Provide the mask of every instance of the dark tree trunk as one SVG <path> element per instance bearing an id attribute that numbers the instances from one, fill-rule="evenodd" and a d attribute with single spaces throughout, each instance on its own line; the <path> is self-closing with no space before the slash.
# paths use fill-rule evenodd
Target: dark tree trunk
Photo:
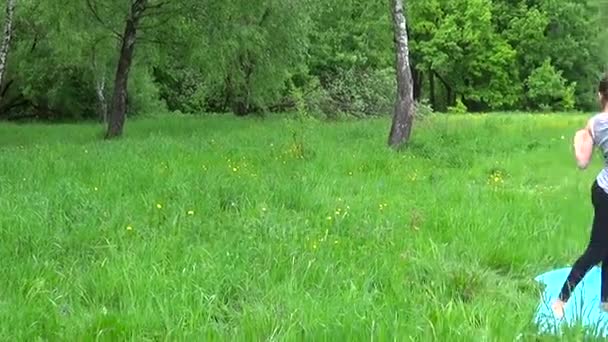
<path id="1" fill-rule="evenodd" d="M 440 81 L 444 86 L 447 94 L 446 107 L 448 107 L 453 106 L 455 103 L 455 99 L 451 85 L 440 75 L 436 72 L 434 72 L 434 74 Z"/>
<path id="2" fill-rule="evenodd" d="M 412 77 L 409 59 L 409 52 L 407 31 L 403 0 L 392 0 L 392 14 L 394 29 L 394 34 L 396 55 L 395 59 L 396 65 L 396 74 L 398 89 L 394 110 L 393 120 L 389 137 L 389 145 L 395 147 L 408 142 L 412 129 L 415 106 L 414 107 Z"/>
<path id="3" fill-rule="evenodd" d="M 422 96 L 422 88 L 424 77 L 424 76 L 423 72 L 416 70 L 413 66 L 411 71 L 412 75 L 413 83 L 413 97 L 414 101 L 418 101 Z"/>
<path id="4" fill-rule="evenodd" d="M 240 68 L 244 75 L 244 85 L 234 94 L 232 101 L 232 112 L 238 116 L 245 116 L 251 113 L 252 109 L 250 95 L 251 97 L 251 80 L 254 69 L 254 64 L 251 57 L 248 53 L 239 56 L 239 62 Z"/>
<path id="5" fill-rule="evenodd" d="M 435 81 L 433 71 L 429 69 L 428 73 L 429 77 L 429 84 L 430 100 L 431 106 L 435 111 L 436 109 L 436 104 L 435 85 Z"/>
<path id="6" fill-rule="evenodd" d="M 125 24 L 125 28 L 122 37 L 121 48 L 114 83 L 114 89 L 111 106 L 108 119 L 108 127 L 105 139 L 109 139 L 121 136 L 126 117 L 127 103 L 128 78 L 133 58 L 139 21 L 146 7 L 148 0 L 135 0 L 130 10 L 130 14 Z"/>

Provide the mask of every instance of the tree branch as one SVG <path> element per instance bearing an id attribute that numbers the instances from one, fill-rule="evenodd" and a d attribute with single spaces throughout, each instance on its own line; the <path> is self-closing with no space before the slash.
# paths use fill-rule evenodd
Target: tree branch
<path id="1" fill-rule="evenodd" d="M 8 91 L 11 87 L 14 82 L 14 79 L 10 79 L 5 85 L 0 96 L 0 98 L 4 98 L 8 92 Z"/>
<path id="2" fill-rule="evenodd" d="M 169 17 L 167 17 L 157 23 L 148 25 L 139 25 L 138 29 L 145 30 L 147 30 L 157 28 L 163 26 L 169 22 L 172 18 L 170 15 Z"/>
<path id="3" fill-rule="evenodd" d="M 168 1 L 162 1 L 156 4 L 149 4 L 145 6 L 144 10 L 146 11 L 150 10 L 159 9 L 165 6 L 171 2 Z"/>
<path id="4" fill-rule="evenodd" d="M 132 19 L 136 19 L 138 20 L 143 17 L 144 12 L 145 13 L 146 9 L 148 6 L 148 0 L 134 0 L 136 1 L 132 3 L 131 9 L 131 13 L 130 14 Z"/>
<path id="5" fill-rule="evenodd" d="M 122 34 L 117 31 L 107 24 L 100 16 L 95 5 L 93 4 L 94 0 L 86 0 L 87 6 L 92 13 L 94 17 L 102 26 L 104 28 L 108 30 L 114 34 L 114 35 L 120 39 L 124 39 L 123 38 Z"/>
<path id="6" fill-rule="evenodd" d="M 182 47 L 186 45 L 177 43 L 174 41 L 170 41 L 164 40 L 157 38 L 148 38 L 144 36 L 137 36 L 137 41 L 143 44 L 155 44 L 160 46 L 169 47 Z"/>

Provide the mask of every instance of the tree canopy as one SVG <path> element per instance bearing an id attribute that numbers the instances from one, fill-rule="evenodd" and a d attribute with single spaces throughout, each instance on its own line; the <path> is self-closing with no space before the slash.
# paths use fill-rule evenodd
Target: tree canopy
<path id="1" fill-rule="evenodd" d="M 340 1 L 304 0 L 221 1 L 217 0 L 131 1 L 67 0 L 60 3 L 37 0 L 15 0 L 13 34 L 0 89 L 0 119 L 38 118 L 59 120 L 104 119 L 111 106 L 125 25 L 129 18 L 130 6 L 141 1 L 148 6 L 140 21 L 128 80 L 127 115 L 164 111 L 191 113 L 220 112 L 241 115 L 306 108 L 308 112 L 330 117 L 347 113 L 355 116 L 391 114 L 396 93 L 394 41 L 389 1 L 345 0 Z M 608 64 L 608 39 L 603 32 L 608 13 L 604 0 L 409 0 L 406 11 L 415 99 L 441 111 L 457 106 L 473 111 L 515 110 L 595 110 L 595 83 Z"/>

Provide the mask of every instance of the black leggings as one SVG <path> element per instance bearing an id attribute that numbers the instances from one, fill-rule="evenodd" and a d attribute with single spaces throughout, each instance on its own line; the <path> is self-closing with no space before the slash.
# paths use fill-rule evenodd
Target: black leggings
<path id="1" fill-rule="evenodd" d="M 578 258 L 562 288 L 559 298 L 565 302 L 570 298 L 571 293 L 592 267 L 602 262 L 601 277 L 601 302 L 608 302 L 608 194 L 598 185 L 596 180 L 593 184 L 591 194 L 594 211 L 594 216 L 591 234 L 589 243 L 584 253 Z"/>

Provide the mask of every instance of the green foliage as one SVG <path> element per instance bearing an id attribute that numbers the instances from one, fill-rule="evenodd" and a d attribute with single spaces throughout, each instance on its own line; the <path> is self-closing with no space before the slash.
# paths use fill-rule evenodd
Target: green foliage
<path id="1" fill-rule="evenodd" d="M 453 114 L 465 114 L 468 112 L 468 108 L 466 106 L 460 98 L 459 97 L 456 101 L 455 105 L 453 106 L 448 107 L 448 113 Z"/>
<path id="2" fill-rule="evenodd" d="M 492 20 L 492 2 L 484 0 L 476 0 L 413 2 L 411 17 L 413 38 L 417 42 L 412 47 L 414 55 L 419 55 L 418 66 L 421 71 L 432 70 L 442 75 L 449 83 L 454 93 L 460 95 L 473 106 L 480 104 L 495 109 L 511 105 L 516 101 L 518 88 L 513 85 L 512 79 L 517 77 L 515 70 L 515 51 L 506 43 L 502 37 L 494 32 Z M 417 22 L 417 15 L 423 16 L 433 12 L 435 27 L 423 20 Z M 417 40 L 418 34 L 417 29 L 421 31 L 421 38 Z"/>
<path id="3" fill-rule="evenodd" d="M 421 101 L 417 101 L 416 104 L 415 111 L 414 115 L 417 122 L 423 122 L 430 118 L 432 118 L 435 113 L 434 109 L 433 108 L 430 104 L 428 100 L 424 99 Z"/>
<path id="4" fill-rule="evenodd" d="M 574 93 L 576 84 L 567 85 L 561 71 L 556 70 L 552 64 L 550 59 L 546 59 L 542 66 L 534 70 L 526 81 L 528 99 L 532 108 L 540 109 L 544 111 L 553 110 L 570 110 L 574 109 L 575 102 Z"/>
<path id="5" fill-rule="evenodd" d="M 238 114 L 247 114 L 253 111 L 265 109 L 271 104 L 280 100 L 292 73 L 297 71 L 307 46 L 307 33 L 308 26 L 305 2 L 265 1 L 257 2 L 243 1 L 215 2 L 207 10 L 211 21 L 206 24 L 206 30 L 209 35 L 208 39 L 214 43 L 208 54 L 203 70 L 206 76 L 212 79 L 210 93 L 224 101 L 231 110 Z"/>
<path id="6" fill-rule="evenodd" d="M 130 94 L 129 101 L 129 114 L 133 115 L 137 115 L 137 113 L 150 113 L 155 114 L 167 112 L 166 104 L 160 99 L 160 91 L 148 69 L 144 66 L 135 65 L 132 71 L 132 75 L 130 78 L 129 90 Z"/>
<path id="7" fill-rule="evenodd" d="M 596 84 L 602 61 L 597 48 L 600 36 L 597 12 L 588 3 L 577 1 L 542 1 L 535 4 L 508 1 L 462 0 L 453 1 L 434 0 L 430 1 L 412 1 L 410 13 L 413 61 L 421 73 L 436 72 L 442 77 L 447 106 L 453 105 L 457 98 L 462 98 L 471 111 L 523 108 L 536 109 L 527 105 L 525 82 L 547 57 L 552 59 L 556 68 L 561 71 L 568 84 L 574 85 L 574 99 L 568 100 L 567 108 L 577 104 L 582 108 L 589 108 L 595 104 L 588 89 Z"/>
<path id="8" fill-rule="evenodd" d="M 169 110 L 174 111 L 179 111 L 185 113 L 198 113 L 207 111 L 207 97 L 205 93 L 205 89 L 206 91 L 203 74 L 192 68 L 165 65 L 164 67 L 155 68 L 154 73 L 154 80 L 159 90 L 159 95 L 166 103 Z"/>
<path id="9" fill-rule="evenodd" d="M 327 109 L 326 115 L 339 114 L 349 114 L 357 116 L 374 116 L 391 114 L 396 90 L 396 85 L 394 73 L 391 69 L 377 70 L 379 71 L 350 69 L 348 70 L 341 70 L 334 75 L 327 83 L 325 87 L 327 94 L 331 100 L 330 105 Z"/>
<path id="10" fill-rule="evenodd" d="M 380 1 L 348 0 L 337 2 L 316 0 L 296 1 L 257 1 L 181 0 L 164 3 L 164 7 L 152 10 L 143 20 L 135 55 L 133 78 L 129 83 L 130 115 L 168 110 L 184 113 L 231 112 L 241 115 L 264 112 L 298 111 L 298 101 L 305 104 L 308 112 L 324 118 L 385 115 L 392 112 L 395 90 L 393 28 L 388 4 Z M 474 112 L 502 110 L 588 110 L 596 107 L 595 87 L 599 76 L 608 64 L 607 39 L 602 30 L 608 11 L 601 0 L 544 0 L 540 1 L 474 0 L 412 0 L 407 3 L 408 29 L 414 90 L 417 102 L 426 101 L 436 112 L 458 107 Z M 68 0 L 57 6 L 51 2 L 24 0 L 17 7 L 13 45 L 9 55 L 6 82 L 1 86 L 0 118 L 23 115 L 69 119 L 97 118 L 100 105 L 97 89 L 103 84 L 105 101 L 111 101 L 119 45 L 117 36 L 123 29 L 128 3 L 116 0 L 107 1 L 93 0 L 96 16 L 82 0 Z M 545 66 L 546 59 L 551 60 L 551 69 Z"/>
<path id="11" fill-rule="evenodd" d="M 309 65 L 312 73 L 322 76 L 329 75 L 344 70 L 372 68 L 377 69 L 391 67 L 394 59 L 392 41 L 392 23 L 388 3 L 377 1 L 345 0 L 338 3 L 319 0 L 312 1 L 314 10 L 311 14 L 314 27 L 310 34 L 311 40 Z"/>
<path id="12" fill-rule="evenodd" d="M 291 82 L 289 85 L 289 92 L 288 101 L 293 102 L 293 106 L 299 114 L 305 112 L 307 116 L 312 116 L 321 119 L 326 119 L 336 115 L 329 92 L 323 87 L 317 77 L 311 76 L 302 81 L 303 86 L 297 86 Z"/>

